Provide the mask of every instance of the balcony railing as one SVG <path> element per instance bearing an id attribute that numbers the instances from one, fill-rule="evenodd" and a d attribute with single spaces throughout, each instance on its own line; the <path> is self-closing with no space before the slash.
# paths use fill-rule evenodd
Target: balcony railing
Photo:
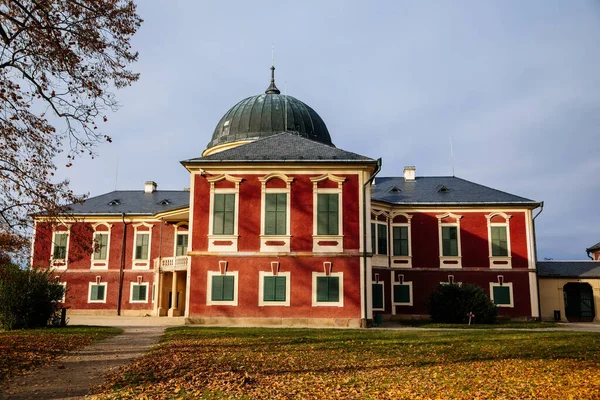
<path id="1" fill-rule="evenodd" d="M 190 256 L 179 256 L 177 257 L 159 257 L 154 260 L 154 267 L 162 272 L 182 271 L 186 271 L 190 263 Z"/>

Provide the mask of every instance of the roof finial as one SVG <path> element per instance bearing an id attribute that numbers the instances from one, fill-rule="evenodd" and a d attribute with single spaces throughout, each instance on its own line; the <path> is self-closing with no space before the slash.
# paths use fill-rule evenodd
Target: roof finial
<path id="1" fill-rule="evenodd" d="M 264 92 L 267 94 L 280 94 L 280 90 L 276 87 L 275 82 L 274 73 L 275 69 L 274 64 L 274 43 L 272 46 L 272 65 L 270 69 L 271 69 L 271 79 L 270 84 L 266 91 Z"/>

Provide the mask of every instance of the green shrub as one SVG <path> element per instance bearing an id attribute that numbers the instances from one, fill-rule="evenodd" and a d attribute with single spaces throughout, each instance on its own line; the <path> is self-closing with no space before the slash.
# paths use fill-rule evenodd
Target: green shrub
<path id="1" fill-rule="evenodd" d="M 7 263 L 0 265 L 0 326 L 5 330 L 42 327 L 47 325 L 49 320 L 54 319 L 61 306 L 60 302 L 64 293 L 63 286 L 57 283 L 50 270 L 34 269 L 21 269 L 18 265 Z"/>
<path id="2" fill-rule="evenodd" d="M 467 323 L 470 318 L 466 315 L 472 312 L 475 316 L 471 323 L 495 323 L 497 316 L 497 307 L 490 299 L 486 293 L 477 285 L 463 283 L 462 285 L 452 284 L 439 284 L 430 296 L 429 309 L 432 321 L 442 323 Z"/>

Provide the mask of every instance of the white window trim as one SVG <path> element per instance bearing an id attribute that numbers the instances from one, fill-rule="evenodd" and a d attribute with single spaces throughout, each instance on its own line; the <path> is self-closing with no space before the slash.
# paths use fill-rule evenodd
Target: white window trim
<path id="1" fill-rule="evenodd" d="M 258 304 L 260 307 L 265 306 L 290 306 L 291 286 L 291 277 L 290 272 L 280 272 L 276 275 L 269 271 L 259 271 L 259 291 Z M 264 278 L 273 276 L 282 276 L 286 277 L 286 301 L 264 301 Z"/>
<path id="2" fill-rule="evenodd" d="M 61 303 L 65 303 L 66 299 L 67 283 L 68 282 L 58 282 L 56 283 L 62 286 L 63 286 L 63 296 L 60 301 Z"/>
<path id="3" fill-rule="evenodd" d="M 405 281 L 401 283 L 397 281 L 393 281 L 391 287 L 391 295 L 392 307 L 399 306 L 413 306 L 413 282 L 411 281 Z M 405 285 L 409 286 L 410 301 L 408 303 L 396 302 L 394 300 L 394 286 L 402 286 Z"/>
<path id="4" fill-rule="evenodd" d="M 223 274 L 219 271 L 207 271 L 207 275 L 206 304 L 210 306 L 211 305 L 217 305 L 238 306 L 238 286 L 239 282 L 238 275 L 238 271 L 231 272 L 227 271 Z M 220 276 L 222 275 L 229 276 L 234 276 L 234 297 L 233 301 L 216 301 L 212 300 L 212 276 Z"/>
<path id="5" fill-rule="evenodd" d="M 390 243 L 391 267 L 396 268 L 412 268 L 412 240 L 411 221 L 413 216 L 402 212 L 395 212 L 391 214 Z M 394 227 L 407 227 L 408 231 L 408 256 L 398 256 L 394 255 L 394 251 L 393 247 L 394 241 Z M 402 216 L 408 221 L 406 222 L 393 222 L 395 217 Z"/>
<path id="6" fill-rule="evenodd" d="M 134 238 L 132 260 L 132 270 L 146 270 L 150 269 L 150 264 L 152 248 L 152 233 L 153 225 L 145 222 L 134 225 Z M 136 259 L 137 237 L 138 233 L 140 234 L 149 234 L 148 247 L 148 259 Z M 148 230 L 140 231 L 138 232 L 138 228 L 143 227 L 141 226 L 150 228 Z"/>
<path id="7" fill-rule="evenodd" d="M 208 252 L 237 252 L 238 248 L 238 236 L 239 214 L 239 184 L 244 179 L 233 177 L 227 174 L 222 174 L 217 176 L 206 178 L 210 185 L 209 223 L 208 240 Z M 235 194 L 234 211 L 234 231 L 233 235 L 217 235 L 213 233 L 214 223 L 214 194 Z M 235 184 L 235 188 L 215 188 L 216 183 L 221 181 L 226 180 Z M 214 244 L 223 241 L 228 241 L 232 243 L 227 245 Z"/>
<path id="8" fill-rule="evenodd" d="M 497 308 L 498 307 L 514 308 L 514 299 L 513 294 L 514 294 L 512 282 L 504 282 L 501 284 L 498 282 L 490 282 L 490 298 L 493 303 L 494 301 L 493 288 L 496 287 L 504 286 L 509 287 L 510 299 L 510 304 L 496 304 Z"/>
<path id="9" fill-rule="evenodd" d="M 139 284 L 136 280 L 135 282 L 130 282 L 130 295 L 129 302 L 133 304 L 138 303 L 148 304 L 149 292 L 149 283 L 147 282 L 139 282 Z M 136 286 L 134 285 L 145 286 L 146 288 L 146 300 L 133 300 L 133 286 Z"/>
<path id="10" fill-rule="evenodd" d="M 107 282 L 89 282 L 88 297 L 87 296 L 88 302 L 89 303 L 106 303 L 107 295 Z M 93 285 L 104 286 L 104 299 L 102 300 L 91 300 L 92 287 Z"/>
<path id="11" fill-rule="evenodd" d="M 94 230 L 92 244 L 95 248 L 95 243 L 96 235 L 103 234 L 107 234 L 106 260 L 96 260 L 94 257 L 94 248 L 92 249 L 92 253 L 90 259 L 91 264 L 90 269 L 97 270 L 108 269 L 108 265 L 110 256 L 110 248 L 111 234 L 112 224 L 104 223 L 98 223 L 93 225 Z M 98 226 L 105 226 L 109 229 L 106 231 L 97 231 Z"/>
<path id="12" fill-rule="evenodd" d="M 71 227 L 70 223 L 62 226 L 66 227 L 66 230 L 53 230 L 51 248 L 51 252 L 50 259 L 51 265 L 54 269 L 61 270 L 67 269 L 68 265 Z M 55 236 L 58 234 L 66 234 L 67 236 L 66 246 L 65 253 L 65 259 L 54 259 L 54 249 L 56 241 Z"/>
<path id="13" fill-rule="evenodd" d="M 181 222 L 175 225 L 174 226 L 173 257 L 177 257 L 177 239 L 178 235 L 182 235 L 184 234 L 188 236 L 188 248 L 189 250 L 190 238 L 189 229 L 189 225 L 185 222 Z M 182 228 L 182 226 L 186 226 L 188 228 Z M 187 256 L 187 254 L 184 254 L 185 255 L 179 257 Z M 187 249 L 186 252 L 187 253 Z"/>
<path id="14" fill-rule="evenodd" d="M 291 224 L 291 184 L 293 179 L 282 173 L 272 173 L 258 179 L 261 183 L 261 205 L 260 240 L 260 252 L 290 252 Z M 266 194 L 275 194 L 278 193 L 286 193 L 286 235 L 265 235 L 266 198 Z M 278 178 L 286 183 L 286 188 L 267 188 L 267 182 L 274 178 Z M 268 242 L 281 242 L 284 244 L 276 245 L 268 244 Z"/>
<path id="15" fill-rule="evenodd" d="M 460 221 L 463 216 L 450 213 L 444 213 L 446 214 L 436 215 L 438 222 L 439 255 L 440 263 L 440 268 L 445 268 L 449 269 L 456 268 L 462 268 L 462 254 Z M 458 256 L 443 256 L 443 241 L 442 228 L 444 227 L 457 227 L 457 238 Z M 441 222 L 447 218 L 455 219 L 456 222 Z"/>
<path id="16" fill-rule="evenodd" d="M 513 217 L 502 212 L 495 212 L 485 216 L 487 220 L 489 260 L 489 265 L 491 269 L 511 269 L 512 265 L 510 227 L 510 219 Z M 492 256 L 492 239 L 491 228 L 493 227 L 505 227 L 506 231 L 508 256 Z M 504 218 L 505 222 L 491 222 L 492 219 L 497 216 Z"/>
<path id="17" fill-rule="evenodd" d="M 309 178 L 313 184 L 313 252 L 343 252 L 344 247 L 343 242 L 343 189 L 342 185 L 346 178 L 337 176 L 330 174 L 325 174 L 321 176 Z M 318 235 L 318 194 L 338 194 L 338 235 Z M 319 188 L 317 184 L 326 180 L 330 180 L 337 183 L 338 188 Z M 326 245 L 318 244 L 321 242 L 337 242 L 337 245 Z"/>
<path id="18" fill-rule="evenodd" d="M 312 271 L 312 307 L 344 307 L 344 287 L 343 272 L 333 272 L 328 275 L 334 277 L 339 277 L 339 302 L 317 302 L 317 277 L 321 277 L 328 276 L 325 272 L 320 272 Z"/>
<path id="19" fill-rule="evenodd" d="M 376 308 L 371 304 L 373 306 L 372 310 L 375 311 L 385 311 L 385 287 L 384 282 L 380 281 L 381 282 L 372 282 L 373 285 L 380 285 L 382 288 L 382 298 L 383 308 Z"/>
<path id="20" fill-rule="evenodd" d="M 372 243 L 372 252 L 373 256 L 372 261 L 373 266 L 378 266 L 385 267 L 389 266 L 388 259 L 390 252 L 390 248 L 389 221 L 389 217 L 387 213 L 383 212 L 374 212 L 371 216 L 375 215 L 376 218 L 380 215 L 384 215 L 387 221 L 381 221 L 377 220 L 377 219 L 371 219 L 371 224 L 375 225 L 374 235 L 375 237 L 375 243 Z M 378 251 L 378 242 L 379 238 L 378 225 L 383 225 L 386 227 L 387 243 L 387 250 L 388 254 L 380 254 Z"/>

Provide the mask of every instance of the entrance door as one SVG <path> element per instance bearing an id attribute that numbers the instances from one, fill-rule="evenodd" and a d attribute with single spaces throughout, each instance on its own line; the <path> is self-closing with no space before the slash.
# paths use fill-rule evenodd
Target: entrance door
<path id="1" fill-rule="evenodd" d="M 564 294 L 565 310 L 567 320 L 571 322 L 592 322 L 595 316 L 593 292 L 591 285 L 584 283 L 572 282 L 564 285 L 563 290 Z"/>

